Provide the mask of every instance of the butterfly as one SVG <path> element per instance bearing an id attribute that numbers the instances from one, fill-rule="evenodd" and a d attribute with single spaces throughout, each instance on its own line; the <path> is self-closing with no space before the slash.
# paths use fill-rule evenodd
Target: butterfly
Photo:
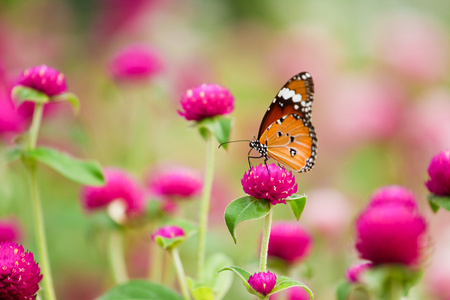
<path id="1" fill-rule="evenodd" d="M 317 151 L 317 139 L 314 127 L 311 122 L 314 87 L 312 78 L 310 74 L 306 72 L 302 72 L 292 77 L 280 90 L 277 94 L 267 110 L 261 122 L 257 138 L 255 136 L 249 144 L 251 148 L 248 154 L 249 166 L 251 158 L 264 158 L 265 164 L 270 158 L 289 167 L 296 172 L 307 172 L 311 170 L 315 163 Z M 261 156 L 255 157 L 250 156 L 251 150 L 256 150 Z"/>

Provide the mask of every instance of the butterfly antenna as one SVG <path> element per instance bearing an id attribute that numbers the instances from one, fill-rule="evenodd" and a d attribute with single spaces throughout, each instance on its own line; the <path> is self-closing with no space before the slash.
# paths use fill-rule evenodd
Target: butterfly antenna
<path id="1" fill-rule="evenodd" d="M 249 140 L 236 140 L 232 141 L 228 141 L 220 144 L 218 148 L 219 148 L 224 145 L 229 143 L 242 142 L 252 142 Z"/>

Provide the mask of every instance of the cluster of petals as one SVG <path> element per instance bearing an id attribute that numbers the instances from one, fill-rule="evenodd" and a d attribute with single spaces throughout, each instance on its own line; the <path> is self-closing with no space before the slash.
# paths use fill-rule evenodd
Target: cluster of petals
<path id="1" fill-rule="evenodd" d="M 13 219 L 3 219 L 1 220 L 0 221 L 0 242 L 16 242 L 20 239 L 21 235 L 21 229 L 17 220 Z"/>
<path id="2" fill-rule="evenodd" d="M 217 84 L 203 84 L 199 86 L 191 89 L 188 89 L 182 97 L 180 101 L 183 111 L 180 110 L 177 112 L 187 120 L 201 121 L 201 120 L 219 115 L 225 115 L 231 113 L 234 108 L 234 98 L 228 89 Z"/>
<path id="3" fill-rule="evenodd" d="M 428 190 L 432 193 L 439 196 L 450 196 L 450 149 L 442 151 L 432 157 L 428 168 L 428 172 L 430 179 L 426 183 Z"/>
<path id="4" fill-rule="evenodd" d="M 50 97 L 66 92 L 67 88 L 65 76 L 57 70 L 52 68 L 45 65 L 38 66 L 32 67 L 22 72 L 17 81 L 17 85 L 21 85 L 30 88 L 34 89 L 43 93 Z"/>
<path id="5" fill-rule="evenodd" d="M 410 190 L 402 186 L 396 185 L 392 185 L 383 187 L 382 187 L 375 191 L 371 197 L 371 200 L 369 204 L 370 207 L 378 206 L 393 203 L 397 204 L 402 205 L 410 209 L 415 210 L 417 209 L 417 204 L 415 196 Z"/>
<path id="6" fill-rule="evenodd" d="M 196 170 L 185 167 L 172 167 L 152 174 L 147 182 L 147 186 L 152 194 L 165 197 L 174 198 L 188 198 L 198 194 L 202 187 L 203 183 L 201 176 Z"/>
<path id="7" fill-rule="evenodd" d="M 426 231 L 427 225 L 425 219 L 419 213 L 417 209 L 413 209 L 404 203 L 409 203 L 405 199 L 399 200 L 394 197 L 391 199 L 378 200 L 380 203 L 385 202 L 385 204 L 369 205 L 365 211 L 358 218 L 356 224 L 357 240 L 355 244 L 361 258 L 369 261 L 376 265 L 383 264 L 396 263 L 411 266 L 420 263 L 422 253 L 426 244 Z M 405 197 L 409 197 L 409 193 L 404 193 Z"/>
<path id="8" fill-rule="evenodd" d="M 152 234 L 152 240 L 155 240 L 156 237 L 170 238 L 181 237 L 185 236 L 184 230 L 181 228 L 177 226 L 168 226 L 170 225 L 159 228 L 155 233 Z"/>
<path id="9" fill-rule="evenodd" d="M 31 252 L 25 252 L 23 246 L 17 244 L 12 242 L 0 242 L 0 299 L 29 300 L 36 299 L 36 294 L 39 288 L 39 283 L 42 278 L 42 274 L 40 274 L 40 268 Z"/>
<path id="10" fill-rule="evenodd" d="M 106 184 L 102 186 L 86 186 L 82 188 L 81 195 L 82 204 L 88 211 L 105 208 L 111 203 L 116 200 L 122 201 L 126 206 L 126 212 L 128 216 L 141 214 L 145 208 L 145 193 L 141 187 L 132 176 L 123 170 L 116 168 L 106 168 L 104 172 Z"/>
<path id="11" fill-rule="evenodd" d="M 272 273 L 269 271 L 265 272 L 259 272 L 254 274 L 250 276 L 248 280 L 248 284 L 256 291 L 264 296 L 268 295 L 273 289 L 276 283 L 276 279 L 277 279 L 276 275 Z"/>
<path id="12" fill-rule="evenodd" d="M 285 295 L 286 295 L 284 299 L 283 297 L 282 299 L 291 300 L 309 300 L 312 298 L 311 297 L 307 290 L 303 288 L 298 286 L 294 286 L 284 291 Z M 280 293 L 276 293 L 270 296 L 269 300 L 277 300 L 282 298 L 278 295 L 283 293 L 284 292 Z"/>
<path id="13" fill-rule="evenodd" d="M 148 79 L 160 73 L 163 69 L 163 63 L 158 53 L 153 49 L 145 45 L 136 44 L 138 45 L 132 45 L 122 49 L 112 57 L 109 63 L 109 70 L 111 77 L 117 80 L 126 80 L 130 81 L 133 80 Z"/>
<path id="14" fill-rule="evenodd" d="M 258 199 L 266 199 L 273 205 L 280 203 L 286 203 L 285 199 L 293 194 L 297 191 L 297 185 L 295 181 L 295 178 L 291 171 L 287 171 L 275 164 L 265 165 L 262 164 L 256 167 L 252 167 L 248 172 L 245 172 L 241 182 L 245 193 Z"/>
<path id="15" fill-rule="evenodd" d="M 280 258 L 289 264 L 297 263 L 306 258 L 311 251 L 313 239 L 311 235 L 303 228 L 299 224 L 292 222 L 279 222 L 273 224 L 270 235 L 269 241 L 268 256 Z"/>

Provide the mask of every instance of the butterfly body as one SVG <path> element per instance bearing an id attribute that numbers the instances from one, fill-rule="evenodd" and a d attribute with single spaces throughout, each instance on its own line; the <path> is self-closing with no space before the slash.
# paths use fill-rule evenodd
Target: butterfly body
<path id="1" fill-rule="evenodd" d="M 314 127 L 311 122 L 314 87 L 310 73 L 302 72 L 291 78 L 280 90 L 272 102 L 262 120 L 258 136 L 250 142 L 250 148 L 256 150 L 266 162 L 270 157 L 278 162 L 286 165 L 298 172 L 308 172 L 314 166 L 317 150 L 317 139 Z"/>

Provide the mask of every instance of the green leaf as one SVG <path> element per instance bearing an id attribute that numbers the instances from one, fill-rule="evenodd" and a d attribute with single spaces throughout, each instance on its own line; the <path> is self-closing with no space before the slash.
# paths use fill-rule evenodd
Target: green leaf
<path id="1" fill-rule="evenodd" d="M 192 278 L 188 277 L 187 280 L 190 291 L 194 299 L 195 300 L 214 300 L 214 296 L 213 292 L 210 287 L 207 286 L 202 284 L 196 283 Z"/>
<path id="2" fill-rule="evenodd" d="M 217 271 L 220 272 L 227 270 L 234 272 L 242 281 L 244 285 L 248 292 L 259 297 L 261 297 L 261 294 L 260 294 L 256 291 L 248 284 L 248 280 L 249 278 L 252 274 L 245 270 L 239 267 L 233 266 L 229 266 Z"/>
<path id="3" fill-rule="evenodd" d="M 270 202 L 266 200 L 262 200 L 249 196 L 246 196 L 236 199 L 227 206 L 225 212 L 225 221 L 228 229 L 235 243 L 236 243 L 235 231 L 236 227 L 240 222 L 248 220 L 252 220 L 261 218 L 267 215 L 271 208 Z"/>
<path id="4" fill-rule="evenodd" d="M 336 292 L 336 294 L 337 300 L 347 300 L 352 290 L 352 286 L 349 282 L 345 281 L 342 281 L 338 286 Z"/>
<path id="5" fill-rule="evenodd" d="M 43 104 L 49 102 L 49 98 L 46 94 L 34 89 L 20 85 L 13 87 L 11 95 L 11 97 L 17 101 L 19 105 L 24 102 L 26 101 L 30 101 L 36 103 Z"/>
<path id="6" fill-rule="evenodd" d="M 292 211 L 297 220 L 297 222 L 300 218 L 306 204 L 306 196 L 302 195 L 294 194 L 292 195 L 285 200 L 288 201 Z"/>
<path id="7" fill-rule="evenodd" d="M 132 280 L 123 284 L 116 286 L 98 298 L 96 300 L 184 300 L 181 296 L 172 290 L 162 285 L 157 284 L 149 281 L 141 280 Z"/>
<path id="8" fill-rule="evenodd" d="M 185 236 L 179 236 L 171 238 L 168 238 L 160 236 L 156 236 L 155 238 L 155 242 L 156 242 L 164 249 L 168 249 L 168 250 L 172 249 L 176 247 L 183 242 L 186 238 Z"/>
<path id="9" fill-rule="evenodd" d="M 22 154 L 22 150 L 18 147 L 14 147 L 6 149 L 3 154 L 7 163 L 13 162 L 14 161 L 20 158 Z"/>
<path id="10" fill-rule="evenodd" d="M 212 133 L 220 144 L 228 142 L 232 125 L 232 118 L 228 117 L 220 116 L 210 118 L 206 118 L 196 124 L 202 137 L 206 139 L 209 135 L 208 132 Z M 227 143 L 222 146 L 227 150 Z"/>
<path id="11" fill-rule="evenodd" d="M 267 296 L 274 294 L 292 287 L 298 286 L 304 289 L 309 293 L 310 297 L 310 299 L 313 299 L 313 294 L 311 290 L 306 285 L 299 281 L 283 276 L 277 276 L 276 284 L 272 290 Z"/>
<path id="12" fill-rule="evenodd" d="M 51 101 L 60 102 L 69 102 L 72 106 L 76 114 L 77 113 L 78 113 L 80 105 L 80 102 L 78 98 L 75 94 L 68 92 L 64 93 L 62 93 L 54 96 L 50 98 Z"/>
<path id="13" fill-rule="evenodd" d="M 428 198 L 431 209 L 432 207 L 433 212 L 437 212 L 440 207 L 444 208 L 446 210 L 450 211 L 450 198 L 448 195 L 447 197 L 439 196 L 433 194 L 429 194 L 431 195 L 428 195 Z"/>
<path id="14" fill-rule="evenodd" d="M 230 288 L 232 284 L 233 278 L 232 274 L 227 272 L 225 273 L 218 273 L 218 269 L 219 270 L 223 268 L 232 264 L 232 261 L 229 257 L 222 253 L 216 253 L 208 258 L 205 264 L 205 271 L 206 285 L 211 287 L 215 297 L 213 298 L 216 300 L 221 300 L 226 294 Z"/>
<path id="15" fill-rule="evenodd" d="M 69 155 L 50 148 L 43 147 L 39 147 L 24 153 L 29 158 L 33 158 L 53 169 L 62 175 L 76 182 L 86 185 L 91 185 L 93 186 L 106 184 L 101 168 L 97 162 L 80 160 Z"/>

